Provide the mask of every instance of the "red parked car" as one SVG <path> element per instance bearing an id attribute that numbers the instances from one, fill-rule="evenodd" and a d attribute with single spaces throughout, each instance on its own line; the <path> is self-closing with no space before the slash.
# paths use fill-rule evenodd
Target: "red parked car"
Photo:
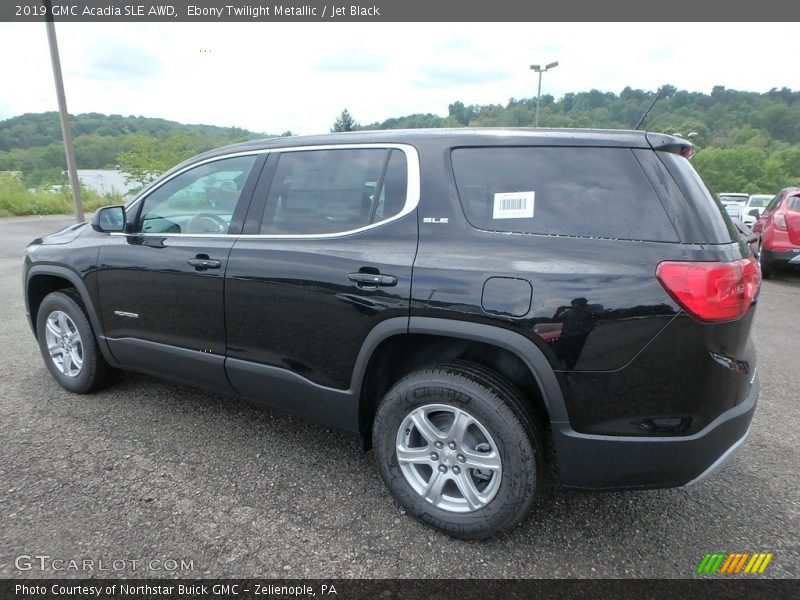
<path id="1" fill-rule="evenodd" d="M 800 266 L 800 188 L 794 187 L 784 189 L 772 199 L 758 219 L 752 231 L 759 236 L 759 255 L 763 278 L 770 277 L 775 268 L 784 265 L 791 265 Z"/>

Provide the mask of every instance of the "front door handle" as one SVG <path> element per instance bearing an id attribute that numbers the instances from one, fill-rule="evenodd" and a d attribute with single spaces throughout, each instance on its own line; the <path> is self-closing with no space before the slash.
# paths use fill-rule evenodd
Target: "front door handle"
<path id="1" fill-rule="evenodd" d="M 378 286 L 391 287 L 396 285 L 398 280 L 396 276 L 361 272 L 357 272 L 348 274 L 348 279 L 361 287 L 376 287 Z"/>
<path id="2" fill-rule="evenodd" d="M 198 271 L 201 271 L 209 269 L 219 269 L 221 266 L 221 260 L 211 259 L 207 256 L 203 255 L 200 255 L 196 257 L 186 261 Z"/>

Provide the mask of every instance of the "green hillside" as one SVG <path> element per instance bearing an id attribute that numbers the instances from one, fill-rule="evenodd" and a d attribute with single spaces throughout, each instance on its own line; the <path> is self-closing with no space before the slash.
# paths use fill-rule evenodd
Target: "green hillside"
<path id="1" fill-rule="evenodd" d="M 133 150 L 137 141 L 144 137 L 170 141 L 182 158 L 219 146 L 265 136 L 238 128 L 226 128 L 207 125 L 187 125 L 163 119 L 90 113 L 69 116 L 78 168 L 85 169 L 113 168 L 118 162 L 120 154 Z M 0 121 L 0 171 L 22 171 L 27 186 L 33 187 L 62 181 L 61 173 L 66 169 L 58 112 L 27 114 Z"/>
<path id="2" fill-rule="evenodd" d="M 642 127 L 646 130 L 687 135 L 698 149 L 694 164 L 713 191 L 772 192 L 789 185 L 800 185 L 800 93 L 785 89 L 775 89 L 763 94 L 714 87 L 710 94 L 677 90 L 671 86 L 664 86 L 663 93 Z M 619 95 L 597 91 L 570 93 L 558 100 L 547 94 L 541 98 L 540 125 L 546 127 L 634 128 L 653 100 L 655 93 L 625 88 Z M 370 129 L 432 127 L 497 126 L 520 127 L 534 126 L 537 99 L 512 99 L 506 105 L 466 105 L 458 101 L 449 105 L 447 116 L 418 114 L 394 118 L 365 126 Z"/>
<path id="3" fill-rule="evenodd" d="M 787 89 L 774 89 L 766 93 L 736 91 L 717 86 L 708 94 L 678 90 L 671 86 L 664 86 L 662 95 L 642 128 L 652 131 L 681 134 L 691 140 L 698 150 L 693 162 L 713 191 L 773 192 L 788 185 L 800 185 L 800 93 Z M 81 169 L 108 168 L 121 163 L 139 160 L 143 170 L 159 170 L 150 165 L 169 165 L 203 150 L 231 143 L 266 136 L 239 128 L 227 128 L 204 125 L 186 125 L 162 119 L 92 113 L 71 116 L 77 163 Z M 25 188 L 44 187 L 64 181 L 65 162 L 57 112 L 26 114 L 0 122 L 0 171 L 19 171 Z M 568 127 L 633 128 L 654 99 L 654 92 L 626 88 L 618 94 L 596 91 L 570 93 L 557 100 L 549 95 L 542 96 L 540 122 L 542 127 Z M 360 127 L 365 129 L 394 128 L 501 126 L 526 127 L 535 124 L 536 98 L 512 99 L 503 105 L 474 105 L 456 101 L 448 106 L 446 115 L 418 114 L 394 117 Z"/>

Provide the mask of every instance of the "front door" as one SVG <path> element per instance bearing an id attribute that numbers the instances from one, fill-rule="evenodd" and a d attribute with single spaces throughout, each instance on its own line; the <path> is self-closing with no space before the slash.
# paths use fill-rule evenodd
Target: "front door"
<path id="1" fill-rule="evenodd" d="M 224 277 L 230 251 L 236 238 L 236 215 L 246 209 L 253 183 L 255 163 L 261 161 L 256 154 L 207 161 L 184 170 L 160 185 L 129 209 L 130 230 L 124 234 L 113 234 L 101 248 L 97 276 L 102 319 L 109 346 L 115 357 L 123 366 L 186 381 L 223 392 L 231 391 L 224 373 L 225 333 L 223 297 Z"/>

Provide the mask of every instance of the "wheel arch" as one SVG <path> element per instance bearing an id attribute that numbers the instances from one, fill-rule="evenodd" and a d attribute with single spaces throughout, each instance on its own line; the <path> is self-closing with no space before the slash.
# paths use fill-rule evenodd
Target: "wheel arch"
<path id="1" fill-rule="evenodd" d="M 528 373 L 537 387 L 542 406 L 538 407 L 532 402 L 533 409 L 541 408 L 541 417 L 550 423 L 569 422 L 562 390 L 554 371 L 544 354 L 532 341 L 513 331 L 490 325 L 456 320 L 424 317 L 391 319 L 383 322 L 374 328 L 367 338 L 358 357 L 351 382 L 351 389 L 359 399 L 359 429 L 368 445 L 374 408 L 386 386 L 375 385 L 375 377 L 389 369 L 389 380 L 396 379 L 413 369 L 432 362 L 423 353 L 415 355 L 408 351 L 400 353 L 405 371 L 391 371 L 391 365 L 384 364 L 397 352 L 386 351 L 390 347 L 399 345 L 402 350 L 410 350 L 416 341 L 423 337 L 449 340 L 453 349 L 461 347 L 468 350 L 478 344 L 498 349 L 498 354 L 506 353 L 518 361 Z M 441 360 L 456 358 L 455 356 L 442 356 Z"/>
<path id="2" fill-rule="evenodd" d="M 37 335 L 36 327 L 38 309 L 43 299 L 50 293 L 68 288 L 73 289 L 79 295 L 81 302 L 90 322 L 100 350 L 107 362 L 113 366 L 118 366 L 107 345 L 103 332 L 102 324 L 86 285 L 82 278 L 75 272 L 65 267 L 56 265 L 33 265 L 26 274 L 25 289 L 25 300 L 30 322 L 34 335 Z"/>

